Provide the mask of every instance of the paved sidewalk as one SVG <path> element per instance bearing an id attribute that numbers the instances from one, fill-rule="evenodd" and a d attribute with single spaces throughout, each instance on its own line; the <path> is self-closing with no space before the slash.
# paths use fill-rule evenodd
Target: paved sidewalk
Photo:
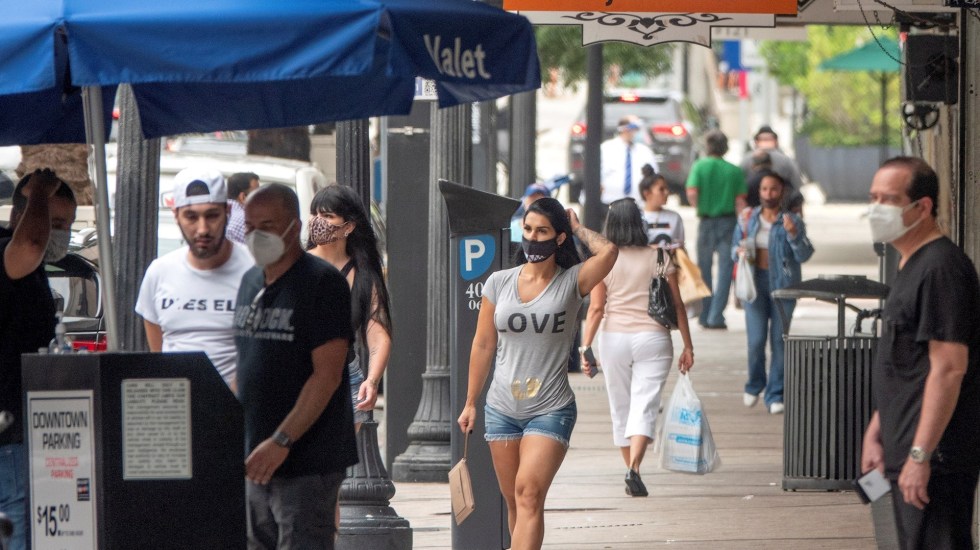
<path id="1" fill-rule="evenodd" d="M 703 476 L 679 474 L 659 469 L 657 455 L 649 452 L 641 472 L 651 495 L 645 499 L 625 496 L 623 478 L 626 471 L 617 449 L 611 443 L 608 406 L 602 374 L 591 380 L 580 374 L 571 375 L 579 406 L 579 418 L 568 454 L 547 499 L 545 548 L 575 549 L 645 549 L 668 545 L 683 548 L 751 549 L 875 549 L 870 511 L 850 492 L 784 492 L 782 488 L 782 415 L 770 416 L 761 403 L 750 410 L 740 402 L 744 380 L 745 332 L 742 312 L 730 307 L 727 313 L 729 331 L 706 331 L 694 328 L 696 363 L 691 378 L 707 410 L 723 464 L 716 472 Z M 414 548 L 451 548 L 449 492 L 446 484 L 421 484 L 399 483 L 392 505 L 399 514 L 409 520 L 414 530 Z M 836 313 L 833 306 L 802 302 L 794 327 L 813 334 L 833 330 Z M 665 404 L 676 381 L 676 370 L 668 380 Z"/>

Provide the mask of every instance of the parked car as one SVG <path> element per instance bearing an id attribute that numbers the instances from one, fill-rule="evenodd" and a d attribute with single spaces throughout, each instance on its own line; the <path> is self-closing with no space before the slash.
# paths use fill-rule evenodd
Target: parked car
<path id="1" fill-rule="evenodd" d="M 67 336 L 72 339 L 72 345 L 75 350 L 104 351 L 107 345 L 106 336 L 106 325 L 103 317 L 101 277 L 96 264 L 76 252 L 70 252 L 58 262 L 50 263 L 45 265 L 50 287 L 56 304 L 56 311 L 62 312 Z"/>
<path id="2" fill-rule="evenodd" d="M 626 89 L 609 91 L 604 97 L 602 140 L 615 136 L 619 119 L 628 116 L 636 116 L 642 120 L 646 131 L 639 136 L 654 152 L 658 165 L 658 169 L 665 177 L 671 192 L 680 195 L 681 201 L 686 204 L 685 184 L 690 167 L 699 155 L 698 138 L 700 124 L 693 120 L 699 117 L 697 109 L 680 93 L 655 90 Z M 584 178 L 584 153 L 587 128 L 584 108 L 571 127 L 569 145 L 569 173 L 573 175 L 572 197 L 578 198 Z"/>

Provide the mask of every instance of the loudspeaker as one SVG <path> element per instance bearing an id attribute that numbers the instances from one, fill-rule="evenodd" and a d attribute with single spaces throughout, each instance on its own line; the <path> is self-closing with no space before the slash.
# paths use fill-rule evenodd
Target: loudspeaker
<path id="1" fill-rule="evenodd" d="M 912 102 L 941 102 L 947 104 L 955 104 L 958 100 L 958 45 L 956 37 L 941 35 L 908 35 L 907 42 L 906 98 Z"/>

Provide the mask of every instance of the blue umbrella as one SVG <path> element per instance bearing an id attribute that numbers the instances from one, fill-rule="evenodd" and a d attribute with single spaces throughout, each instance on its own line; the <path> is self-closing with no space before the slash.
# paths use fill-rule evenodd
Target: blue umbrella
<path id="1" fill-rule="evenodd" d="M 0 26 L 0 145 L 41 143 L 86 142 L 95 145 L 95 174 L 100 255 L 105 265 L 112 265 L 104 149 L 117 84 L 132 84 L 145 137 L 214 130 L 282 127 L 410 112 L 417 77 L 434 80 L 440 107 L 490 99 L 540 87 L 540 72 L 532 28 L 527 19 L 471 0 L 15 0 L 6 3 Z M 110 349 L 115 349 L 114 283 L 109 269 L 102 275 Z"/>
<path id="2" fill-rule="evenodd" d="M 281 127 L 409 112 L 417 76 L 436 81 L 440 107 L 490 99 L 539 87 L 540 75 L 532 28 L 525 18 L 470 0 L 208 0 L 167 0 L 159 3 L 142 0 L 22 0 L 7 9 L 0 25 L 0 144 L 85 142 L 80 89 L 101 86 L 103 123 L 107 125 L 116 84 L 132 83 L 145 137 L 226 129 Z"/>

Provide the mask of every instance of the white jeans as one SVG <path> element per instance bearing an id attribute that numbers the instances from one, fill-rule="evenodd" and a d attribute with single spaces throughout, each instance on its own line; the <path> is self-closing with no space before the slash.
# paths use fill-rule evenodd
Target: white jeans
<path id="1" fill-rule="evenodd" d="M 614 444 L 619 447 L 626 447 L 630 445 L 629 437 L 636 435 L 642 435 L 653 439 L 663 386 L 672 365 L 673 349 L 670 333 L 665 331 L 628 333 L 599 332 L 599 358 L 604 374 L 611 412 Z"/>

